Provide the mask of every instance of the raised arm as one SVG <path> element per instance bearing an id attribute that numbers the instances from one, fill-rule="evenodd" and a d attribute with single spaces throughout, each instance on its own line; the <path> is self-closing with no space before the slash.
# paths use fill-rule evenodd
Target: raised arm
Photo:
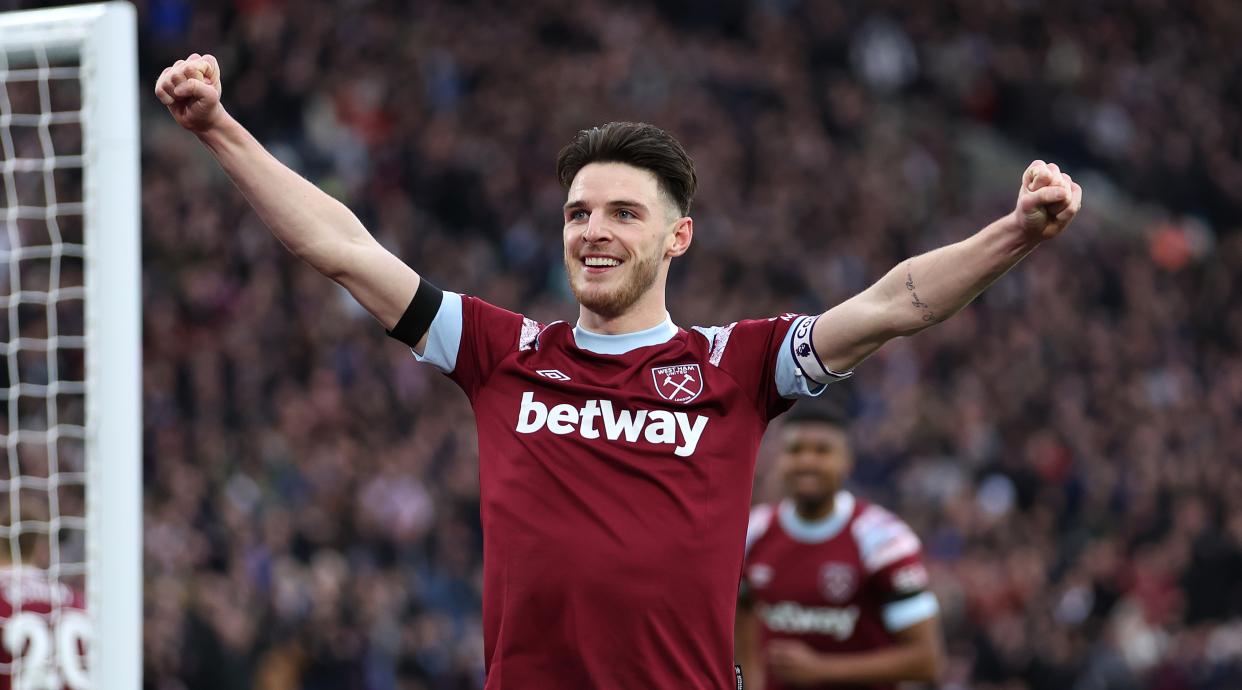
<path id="1" fill-rule="evenodd" d="M 1081 208 L 1082 188 L 1055 165 L 1036 160 L 1025 171 L 1014 211 L 990 224 L 967 239 L 903 261 L 866 290 L 825 312 L 816 322 L 811 338 L 824 366 L 836 372 L 847 372 L 885 343 L 896 336 L 911 335 L 951 317 L 1040 244 L 1062 232 Z"/>
<path id="2" fill-rule="evenodd" d="M 209 150 L 275 236 L 294 254 L 348 290 L 386 329 L 392 329 L 404 313 L 421 281 L 417 273 L 378 243 L 348 208 L 275 159 L 246 129 L 226 112 L 221 102 L 222 84 L 219 66 L 214 56 L 193 54 L 164 70 L 157 82 L 154 92 L 181 126 L 194 133 Z M 426 337 L 416 345 L 421 354 Z"/>

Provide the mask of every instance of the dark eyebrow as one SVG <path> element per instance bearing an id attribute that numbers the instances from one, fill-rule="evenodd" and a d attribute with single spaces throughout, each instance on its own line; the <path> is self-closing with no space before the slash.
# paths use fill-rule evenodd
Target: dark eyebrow
<path id="1" fill-rule="evenodd" d="M 649 213 L 649 209 L 642 203 L 634 200 L 622 199 L 608 201 L 605 205 L 609 208 L 632 208 L 644 214 Z M 577 200 L 568 202 L 564 206 L 564 211 L 576 210 L 585 208 L 589 205 L 583 200 Z"/>
<path id="2" fill-rule="evenodd" d="M 643 214 L 647 214 L 648 210 L 646 206 L 639 201 L 621 199 L 608 202 L 607 206 L 611 208 L 619 208 L 624 207 L 633 208 Z"/>

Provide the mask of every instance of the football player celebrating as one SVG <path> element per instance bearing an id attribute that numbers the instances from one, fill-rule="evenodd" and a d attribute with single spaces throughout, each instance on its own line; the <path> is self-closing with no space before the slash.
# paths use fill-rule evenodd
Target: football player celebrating
<path id="1" fill-rule="evenodd" d="M 562 230 L 564 264 L 579 307 L 576 323 L 541 323 L 473 297 L 439 289 L 381 246 L 346 207 L 280 163 L 221 106 L 221 72 L 214 57 L 194 54 L 163 71 L 154 91 L 180 125 L 197 135 L 281 242 L 318 271 L 345 287 L 390 333 L 464 389 L 475 412 L 479 444 L 484 561 L 483 623 L 487 689 L 721 689 L 734 686 L 731 637 L 755 454 L 767 423 L 799 398 L 820 392 L 891 338 L 915 333 L 954 314 L 1040 243 L 1060 233 L 1079 208 L 1082 190 L 1055 166 L 1036 161 L 1026 172 L 1014 210 L 967 239 L 905 261 L 864 292 L 820 315 L 789 314 L 713 327 L 678 328 L 665 309 L 669 264 L 689 249 L 696 229 L 689 213 L 697 182 L 692 162 L 677 140 L 650 124 L 612 123 L 580 132 L 558 155 L 557 174 L 567 191 Z"/>
<path id="2" fill-rule="evenodd" d="M 934 680 L 943 664 L 943 650 L 937 618 L 938 604 L 928 587 L 919 540 L 904 522 L 878 505 L 871 504 L 842 488 L 854 462 L 843 416 L 832 407 L 813 400 L 793 407 L 782 428 L 782 446 L 777 465 L 786 498 L 776 505 L 761 504 L 752 510 L 746 541 L 746 558 L 736 626 L 737 659 L 744 669 L 756 669 L 750 687 L 779 690 L 787 687 L 884 690 L 901 681 Z"/>

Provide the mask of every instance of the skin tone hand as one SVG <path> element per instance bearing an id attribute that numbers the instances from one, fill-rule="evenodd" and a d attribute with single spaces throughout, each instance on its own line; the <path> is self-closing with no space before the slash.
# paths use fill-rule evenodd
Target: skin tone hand
<path id="1" fill-rule="evenodd" d="M 215 56 L 194 53 L 184 60 L 179 60 L 162 72 L 155 86 L 155 95 L 166 106 L 176 122 L 184 128 L 198 134 L 204 133 L 220 123 L 227 116 L 221 104 L 222 85 L 220 69 Z"/>
<path id="2" fill-rule="evenodd" d="M 773 640 L 767 647 L 767 663 L 777 677 L 788 683 L 795 685 L 807 685 L 821 681 L 823 657 L 804 643 L 794 640 Z"/>
<path id="3" fill-rule="evenodd" d="M 1055 163 L 1047 163 L 1037 159 L 1025 170 L 1013 217 L 1014 221 L 1032 245 L 1054 237 L 1062 232 L 1082 207 L 1082 189 L 1067 173 L 1063 173 Z"/>
<path id="4" fill-rule="evenodd" d="M 397 324 L 421 282 L 417 273 L 379 243 L 348 208 L 272 156 L 221 104 L 222 78 L 219 63 L 212 55 L 195 53 L 163 70 L 153 91 L 179 125 L 196 135 L 211 153 L 273 234 L 294 254 L 322 274 L 344 287 L 387 330 Z M 416 352 L 422 353 L 426 337 L 415 344 Z"/>

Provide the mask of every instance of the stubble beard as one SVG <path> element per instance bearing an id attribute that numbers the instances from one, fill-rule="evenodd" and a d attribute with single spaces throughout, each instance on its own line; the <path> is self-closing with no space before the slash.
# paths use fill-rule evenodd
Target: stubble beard
<path id="1" fill-rule="evenodd" d="M 660 262 L 657 256 L 640 257 L 630 262 L 622 263 L 623 268 L 628 266 L 628 275 L 621 284 L 613 288 L 586 284 L 579 272 L 581 263 L 566 252 L 564 259 L 571 290 L 579 303 L 589 310 L 605 318 L 615 318 L 625 313 L 653 286 L 657 278 Z"/>

